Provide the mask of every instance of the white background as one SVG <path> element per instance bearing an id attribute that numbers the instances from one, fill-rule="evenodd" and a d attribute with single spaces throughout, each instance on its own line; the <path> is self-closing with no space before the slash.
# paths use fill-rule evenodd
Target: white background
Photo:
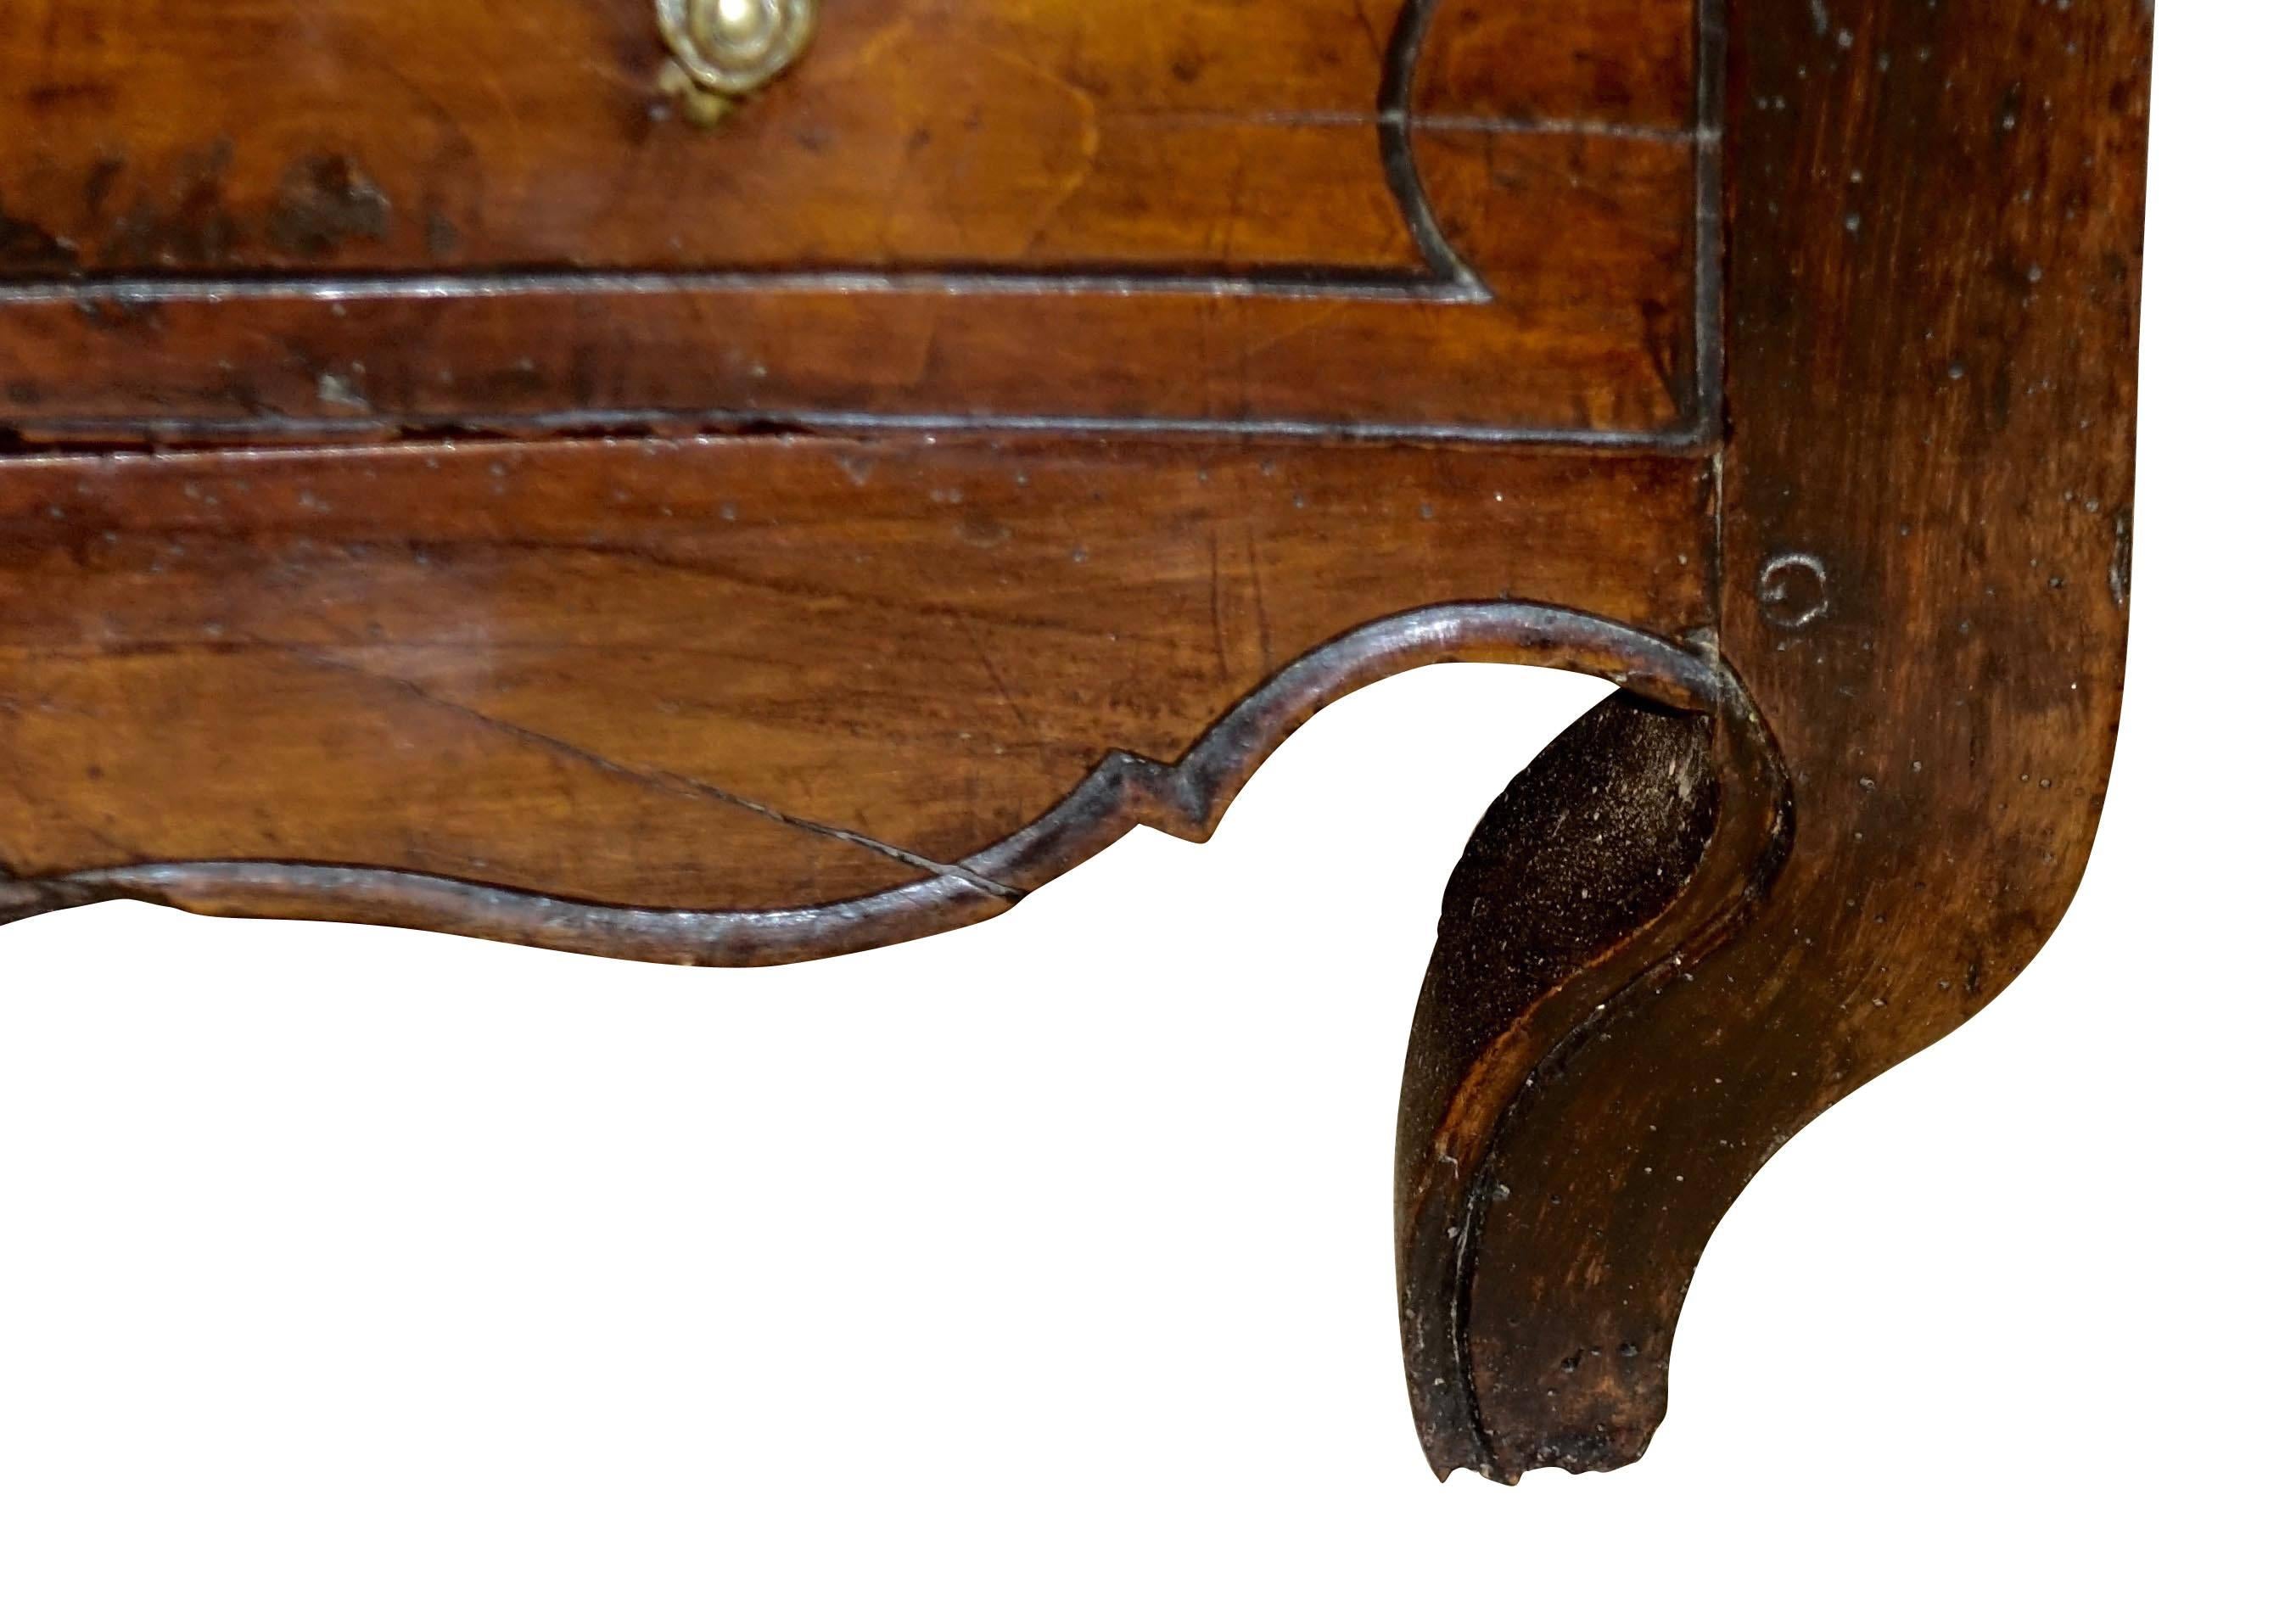
<path id="1" fill-rule="evenodd" d="M 1614 1475 L 1437 1485 L 1418 1457 L 1398 1369 L 1387 1214 L 1393 1105 L 1405 1035 L 1442 883 L 1480 809 L 1603 686 L 1527 669 L 1438 668 L 1378 686 L 1326 713 L 1270 761 L 1209 848 L 1140 833 L 995 924 L 823 965 L 743 974 L 652 969 L 394 932 L 213 923 L 123 905 L 0 930 L 0 1588 L 7 1597 L 1282 1594 L 2288 1595 L 2290 1171 L 2288 667 L 2291 571 L 2289 11 L 2191 0 L 2160 27 L 2131 675 L 2121 756 L 2090 877 L 2056 940 L 1978 1022 L 1831 1113 L 1766 1170 L 1715 1238 L 1679 1331 L 1670 1417 L 1644 1463 Z"/>

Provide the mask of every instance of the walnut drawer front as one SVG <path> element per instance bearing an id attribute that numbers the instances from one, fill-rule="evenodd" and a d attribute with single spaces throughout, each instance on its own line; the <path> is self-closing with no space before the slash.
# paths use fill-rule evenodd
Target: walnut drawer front
<path id="1" fill-rule="evenodd" d="M 656 0 L 12 0 L 0 18 L 0 422 L 32 438 L 388 426 L 402 421 L 560 422 L 690 414 L 917 424 L 1039 423 L 1693 440 L 1712 415 L 1716 252 L 1714 70 L 1693 0 L 824 0 L 808 49 L 713 127 L 680 114 Z"/>

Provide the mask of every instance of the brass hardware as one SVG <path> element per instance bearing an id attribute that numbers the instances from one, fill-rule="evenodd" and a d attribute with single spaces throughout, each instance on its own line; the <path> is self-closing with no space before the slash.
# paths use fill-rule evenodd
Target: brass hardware
<path id="1" fill-rule="evenodd" d="M 808 44 L 816 23 L 816 0 L 655 0 L 660 31 L 674 58 L 665 64 L 660 84 L 698 125 L 711 126 L 722 119 L 742 98 L 783 71 Z"/>

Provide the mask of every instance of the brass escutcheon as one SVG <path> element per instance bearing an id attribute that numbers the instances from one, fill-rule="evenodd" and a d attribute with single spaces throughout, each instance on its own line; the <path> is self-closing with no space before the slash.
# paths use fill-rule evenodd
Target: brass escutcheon
<path id="1" fill-rule="evenodd" d="M 709 127 L 722 119 L 741 99 L 784 70 L 810 42 L 816 21 L 816 0 L 655 0 L 660 29 L 673 59 L 664 66 L 660 84 L 696 123 Z"/>

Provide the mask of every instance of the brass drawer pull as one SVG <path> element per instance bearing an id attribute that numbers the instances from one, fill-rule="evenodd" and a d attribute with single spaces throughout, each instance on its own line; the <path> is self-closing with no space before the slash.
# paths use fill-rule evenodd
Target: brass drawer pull
<path id="1" fill-rule="evenodd" d="M 673 57 L 661 72 L 661 86 L 698 125 L 711 126 L 723 118 L 741 99 L 783 71 L 808 45 L 816 23 L 816 0 L 655 0 L 660 30 Z"/>

